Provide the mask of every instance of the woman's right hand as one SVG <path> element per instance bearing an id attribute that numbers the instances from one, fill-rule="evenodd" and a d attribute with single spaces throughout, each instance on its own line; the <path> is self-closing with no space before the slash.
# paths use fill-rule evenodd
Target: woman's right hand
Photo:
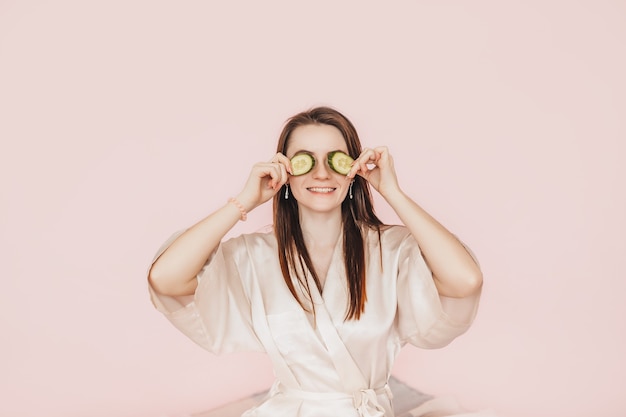
<path id="1" fill-rule="evenodd" d="M 253 165 L 247 181 L 241 193 L 237 196 L 237 200 L 242 204 L 246 211 L 250 211 L 272 198 L 281 188 L 284 184 L 288 183 L 289 175 L 292 171 L 290 160 L 283 153 L 278 153 L 268 162 L 260 162 Z"/>

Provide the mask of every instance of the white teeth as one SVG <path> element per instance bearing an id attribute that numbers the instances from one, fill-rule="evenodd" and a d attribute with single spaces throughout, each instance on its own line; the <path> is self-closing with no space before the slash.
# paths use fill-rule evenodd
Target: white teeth
<path id="1" fill-rule="evenodd" d="M 334 191 L 334 188 L 326 187 L 313 187 L 307 189 L 314 192 L 323 193 L 328 193 Z"/>

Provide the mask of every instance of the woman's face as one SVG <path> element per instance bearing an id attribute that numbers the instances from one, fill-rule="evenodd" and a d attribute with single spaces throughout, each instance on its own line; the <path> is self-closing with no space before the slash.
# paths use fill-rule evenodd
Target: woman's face
<path id="1" fill-rule="evenodd" d="M 298 176 L 289 176 L 290 193 L 298 202 L 301 213 L 307 210 L 314 212 L 327 212 L 340 211 L 340 207 L 348 192 L 350 180 L 346 177 L 332 170 L 328 163 L 328 153 L 335 151 L 348 152 L 345 141 L 340 131 L 333 126 L 321 124 L 322 125 L 306 125 L 298 127 L 291 133 L 285 155 L 290 159 L 297 154 L 304 153 L 310 154 L 315 160 L 314 168 L 308 173 Z"/>

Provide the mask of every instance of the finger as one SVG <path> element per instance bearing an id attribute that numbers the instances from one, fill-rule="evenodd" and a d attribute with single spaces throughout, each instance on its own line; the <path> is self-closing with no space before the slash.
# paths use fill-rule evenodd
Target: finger
<path id="1" fill-rule="evenodd" d="M 280 176 L 280 173 L 278 168 L 277 163 L 269 163 L 267 167 L 266 166 L 267 171 L 267 175 L 271 178 L 269 178 L 268 187 L 274 189 L 276 188 L 276 185 L 279 180 Z"/>
<path id="2" fill-rule="evenodd" d="M 359 156 L 359 157 L 355 158 L 353 162 L 352 161 L 352 166 L 350 170 L 346 175 L 347 178 L 352 179 L 357 175 L 362 168 L 362 166 L 360 162 L 363 155 L 363 153 L 368 149 L 364 149 Z"/>
<path id="3" fill-rule="evenodd" d="M 275 154 L 273 158 L 272 158 L 270 162 L 274 163 L 278 163 L 284 166 L 287 172 L 291 174 L 293 173 L 290 159 L 288 158 L 283 154 L 279 152 L 279 153 Z"/>
<path id="4" fill-rule="evenodd" d="M 288 174 L 287 173 L 286 168 L 282 163 L 278 162 L 271 162 L 269 167 L 271 174 L 271 178 L 270 184 L 272 188 L 277 189 L 287 182 L 288 178 Z"/>
<path id="5" fill-rule="evenodd" d="M 289 174 L 293 175 L 293 171 L 291 163 L 291 160 L 281 153 L 277 153 L 278 161 L 279 162 L 284 166 L 286 170 Z"/>
<path id="6" fill-rule="evenodd" d="M 274 188 L 275 186 L 276 179 L 280 177 L 278 166 L 278 164 L 267 162 L 265 163 L 260 163 L 256 164 L 254 170 L 255 174 L 259 179 L 263 181 L 267 181 L 267 188 Z"/>
<path id="7" fill-rule="evenodd" d="M 275 165 L 279 168 L 281 176 L 280 179 L 280 186 L 287 182 L 290 174 L 291 174 L 291 164 L 289 159 L 282 153 L 277 154 L 278 161 Z"/>
<path id="8" fill-rule="evenodd" d="M 352 166 L 350 170 L 346 176 L 347 178 L 352 179 L 355 177 L 360 169 L 360 166 L 358 162 L 358 158 L 352 162 Z"/>
<path id="9" fill-rule="evenodd" d="M 390 155 L 389 156 L 388 148 L 385 146 L 382 146 L 374 148 L 374 150 L 376 154 L 376 163 L 377 163 L 382 160 L 388 160 Z"/>
<path id="10" fill-rule="evenodd" d="M 366 148 L 361 154 L 358 159 L 358 163 L 360 167 L 360 171 L 364 172 L 364 173 L 370 170 L 369 164 L 375 164 L 376 160 L 376 153 L 373 149 Z"/>
<path id="11" fill-rule="evenodd" d="M 271 167 L 266 163 L 259 163 L 254 166 L 252 173 L 254 177 L 258 178 L 259 183 L 258 184 L 259 186 L 264 185 L 268 188 L 272 188 L 272 171 Z"/>
<path id="12" fill-rule="evenodd" d="M 366 161 L 368 163 L 373 163 L 377 161 L 378 157 L 378 153 L 376 149 L 365 148 L 361 154 L 358 159 Z"/>
<path id="13" fill-rule="evenodd" d="M 288 178 L 287 167 L 281 163 L 280 162 L 275 164 L 279 172 L 279 181 L 276 185 L 277 189 L 287 182 Z"/>
<path id="14" fill-rule="evenodd" d="M 369 152 L 369 148 L 364 148 L 359 156 L 353 161 L 351 170 L 348 172 L 347 177 L 352 179 L 353 178 L 361 171 L 368 168 L 363 163 L 363 161 L 366 156 Z"/>

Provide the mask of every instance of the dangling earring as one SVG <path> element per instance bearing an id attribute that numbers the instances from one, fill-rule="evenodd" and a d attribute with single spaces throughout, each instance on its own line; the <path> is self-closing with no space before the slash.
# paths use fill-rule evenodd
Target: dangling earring
<path id="1" fill-rule="evenodd" d="M 285 197 L 284 197 L 286 201 L 289 197 L 289 185 L 287 184 L 285 184 L 286 189 L 285 193 Z"/>
<path id="2" fill-rule="evenodd" d="M 349 186 L 349 198 L 352 199 L 353 199 L 353 196 L 352 189 L 354 181 L 351 181 L 351 182 Z"/>

